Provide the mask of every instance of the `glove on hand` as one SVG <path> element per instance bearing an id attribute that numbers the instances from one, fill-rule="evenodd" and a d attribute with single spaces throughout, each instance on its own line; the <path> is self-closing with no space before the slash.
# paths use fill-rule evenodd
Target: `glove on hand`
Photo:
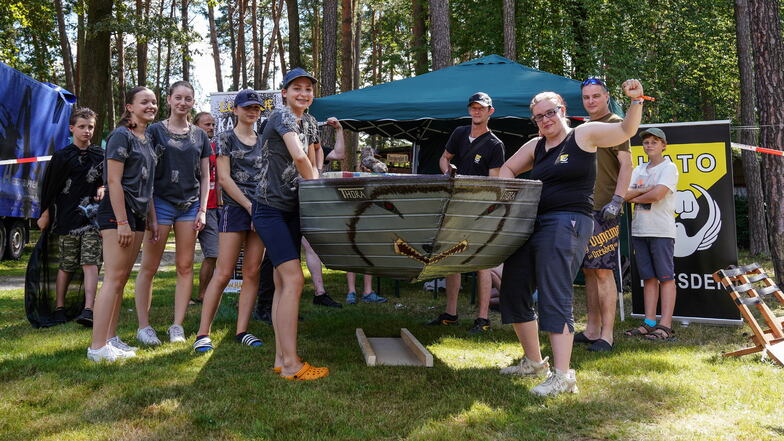
<path id="1" fill-rule="evenodd" d="M 601 211 L 601 215 L 603 220 L 608 221 L 616 218 L 620 215 L 621 208 L 624 202 L 624 198 L 616 194 L 615 194 L 610 202 L 603 207 Z"/>

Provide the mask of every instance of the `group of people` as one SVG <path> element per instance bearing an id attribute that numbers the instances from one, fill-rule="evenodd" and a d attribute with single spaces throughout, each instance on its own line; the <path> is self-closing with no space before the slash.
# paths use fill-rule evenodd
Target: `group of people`
<path id="1" fill-rule="evenodd" d="M 274 371 L 288 380 L 314 380 L 328 375 L 329 368 L 312 366 L 297 355 L 297 332 L 300 298 L 304 283 L 299 251 L 304 247 L 316 287 L 315 305 L 342 306 L 327 295 L 320 277 L 321 263 L 299 231 L 298 180 L 317 178 L 326 158 L 316 121 L 307 111 L 312 102 L 315 78 L 299 67 L 285 74 L 281 92 L 285 107 L 273 111 L 257 133 L 262 103 L 255 91 L 241 90 L 234 99 L 235 128 L 215 135 L 215 120 L 207 113 L 200 113 L 190 122 L 195 90 L 184 80 L 171 85 L 166 100 L 170 110 L 168 118 L 152 124 L 159 108 L 154 92 L 141 86 L 127 93 L 123 117 L 107 139 L 105 153 L 90 143 L 95 127 L 95 114 L 88 109 L 75 109 L 70 120 L 74 144 L 54 154 L 51 165 L 60 164 L 57 180 L 46 175 L 40 228 L 52 225 L 60 237 L 61 264 L 57 279 L 57 308 L 62 307 L 67 282 L 80 264 L 85 274 L 85 309 L 76 321 L 92 325 L 93 334 L 87 357 L 94 361 L 112 361 L 135 356 L 135 350 L 116 335 L 122 294 L 143 242 L 143 253 L 134 291 L 139 324 L 137 339 L 146 345 L 161 343 L 149 320 L 153 283 L 170 231 L 174 230 L 176 277 L 174 317 L 168 332 L 170 342 L 185 342 L 184 320 L 191 297 L 195 240 L 199 238 L 204 257 L 199 278 L 200 325 L 192 348 L 202 353 L 214 349 L 209 334 L 222 294 L 232 276 L 240 250 L 244 250 L 236 332 L 237 342 L 251 347 L 261 345 L 261 340 L 247 332 L 253 306 L 272 323 L 275 337 Z M 590 351 L 612 351 L 616 291 L 613 273 L 618 259 L 618 217 L 625 200 L 636 204 L 632 229 L 634 254 L 644 282 L 646 320 L 625 334 L 670 341 L 675 289 L 672 260 L 674 243 L 674 195 L 678 170 L 663 154 L 667 137 L 661 129 L 649 129 L 640 134 L 649 160 L 632 171 L 628 140 L 636 134 L 642 117 L 643 90 L 639 80 L 626 80 L 622 89 L 632 102 L 624 119 L 609 112 L 609 92 L 603 80 L 591 78 L 582 83 L 582 99 L 592 121 L 571 129 L 562 97 L 547 91 L 534 96 L 529 108 L 539 133 L 506 161 L 503 142 L 487 127 L 494 110 L 491 97 L 479 91 L 467 100 L 471 124 L 455 129 L 440 160 L 441 171 L 448 174 L 454 161 L 459 174 L 514 178 L 527 171 L 543 184 L 534 230 L 529 240 L 509 257 L 500 280 L 500 308 L 503 323 L 512 325 L 525 354 L 520 363 L 500 370 L 505 374 L 548 376 L 531 391 L 542 396 L 577 391 L 576 378 L 570 364 L 573 341 L 589 344 Z M 479 309 L 470 332 L 490 330 L 489 307 L 494 273 L 484 269 L 477 274 Z M 589 321 L 585 330 L 575 334 L 572 309 L 574 277 L 582 266 L 585 274 Z M 446 277 L 446 311 L 428 324 L 449 325 L 458 323 L 457 304 L 460 274 Z M 367 276 L 362 297 L 356 296 L 352 273 L 346 303 L 387 301 L 375 293 Z M 344 154 L 341 124 L 332 117 L 326 122 L 337 130 L 335 148 L 326 157 L 340 160 Z M 538 330 L 549 333 L 555 369 L 540 351 Z M 95 295 L 102 243 L 105 273 L 100 295 Z M 656 308 L 661 291 L 661 322 L 656 322 Z M 97 205 L 97 215 L 90 221 L 87 207 Z"/>

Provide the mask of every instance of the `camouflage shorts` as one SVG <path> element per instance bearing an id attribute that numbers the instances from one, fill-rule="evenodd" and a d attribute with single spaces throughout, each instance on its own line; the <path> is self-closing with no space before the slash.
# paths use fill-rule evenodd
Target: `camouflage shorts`
<path id="1" fill-rule="evenodd" d="M 58 242 L 60 255 L 60 269 L 67 272 L 74 272 L 84 265 L 100 265 L 102 262 L 102 243 L 100 235 L 96 230 L 90 230 L 79 236 L 63 235 L 59 236 Z"/>

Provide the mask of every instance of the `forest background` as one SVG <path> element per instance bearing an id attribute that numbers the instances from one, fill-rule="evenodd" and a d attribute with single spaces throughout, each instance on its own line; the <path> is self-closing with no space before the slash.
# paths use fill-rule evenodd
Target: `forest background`
<path id="1" fill-rule="evenodd" d="M 201 0 L 0 0 L 0 60 L 40 81 L 61 85 L 78 96 L 79 104 L 93 108 L 100 116 L 96 140 L 106 134 L 121 111 L 127 89 L 146 84 L 163 99 L 168 85 L 180 79 L 193 80 L 196 46 L 210 48 L 216 91 L 277 88 L 281 72 L 300 65 L 320 78 L 318 97 L 417 75 L 488 54 L 499 54 L 530 67 L 580 80 L 593 76 L 605 77 L 612 94 L 620 99 L 620 83 L 627 78 L 641 78 L 647 94 L 658 98 L 654 104 L 646 105 L 644 121 L 657 123 L 725 119 L 733 120 L 733 141 L 779 149 L 784 145 L 784 52 L 781 28 L 781 3 L 777 0 Z M 742 157 L 747 193 L 749 245 L 751 254 L 771 255 L 780 284 L 784 273 L 784 160 L 744 151 Z M 195 30 L 194 22 L 206 18 L 208 24 L 204 36 Z"/>

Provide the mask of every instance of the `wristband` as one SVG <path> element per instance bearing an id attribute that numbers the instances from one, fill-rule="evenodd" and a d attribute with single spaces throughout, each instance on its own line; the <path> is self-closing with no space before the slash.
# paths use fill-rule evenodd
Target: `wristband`
<path id="1" fill-rule="evenodd" d="M 631 100 L 631 104 L 638 104 L 642 105 L 644 103 L 644 99 L 643 98 L 639 98 L 637 99 L 633 99 Z"/>
<path id="2" fill-rule="evenodd" d="M 121 225 L 128 225 L 129 223 L 129 221 L 127 220 L 118 220 L 116 222 L 118 226 Z"/>

